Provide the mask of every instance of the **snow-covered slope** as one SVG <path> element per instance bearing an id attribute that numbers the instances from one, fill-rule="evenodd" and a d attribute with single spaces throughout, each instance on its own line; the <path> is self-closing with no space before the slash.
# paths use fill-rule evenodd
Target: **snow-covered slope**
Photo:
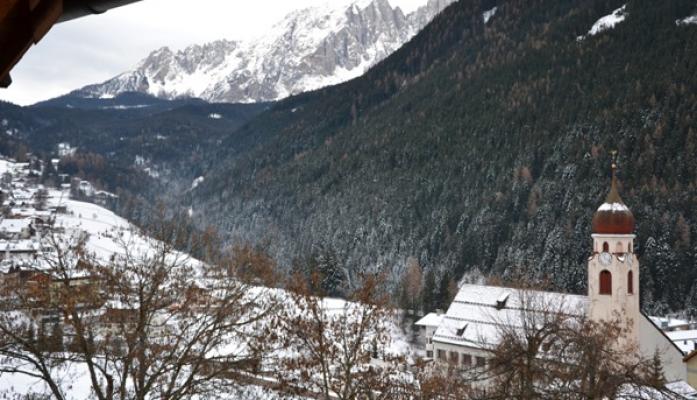
<path id="1" fill-rule="evenodd" d="M 339 83 L 361 75 L 369 68 L 402 46 L 453 0 L 332 0 L 323 5 L 292 12 L 279 22 L 264 36 L 248 41 L 221 40 L 201 45 L 194 45 L 177 52 L 165 47 L 151 53 L 134 68 L 105 82 L 85 87 L 73 93 L 86 97 L 109 98 L 124 92 L 142 92 L 164 98 L 197 97 L 214 102 L 253 102 L 275 100 L 299 93 Z M 408 10 L 406 15 L 402 7 Z"/>
<path id="2" fill-rule="evenodd" d="M 682 19 L 679 19 L 675 21 L 676 25 L 680 26 L 693 25 L 697 25 L 697 14 L 696 14 L 688 16 Z"/>
<path id="3" fill-rule="evenodd" d="M 598 19 L 593 25 L 586 35 L 579 36 L 576 40 L 581 41 L 588 37 L 593 36 L 605 31 L 614 28 L 618 24 L 624 21 L 627 15 L 626 10 L 626 5 L 624 5 L 617 9 L 613 10 L 613 12 Z"/>

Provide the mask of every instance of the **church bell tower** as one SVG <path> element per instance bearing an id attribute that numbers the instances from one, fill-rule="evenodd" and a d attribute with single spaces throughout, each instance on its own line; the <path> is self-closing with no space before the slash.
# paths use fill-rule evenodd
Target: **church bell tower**
<path id="1" fill-rule="evenodd" d="M 594 214 L 592 221 L 593 252 L 588 264 L 588 296 L 590 301 L 589 316 L 593 321 L 604 321 L 619 320 L 627 325 L 629 337 L 636 340 L 638 332 L 638 324 L 641 317 L 639 297 L 639 262 L 634 253 L 634 234 L 635 222 L 633 214 L 621 199 L 617 188 L 616 165 L 613 159 L 611 187 L 605 201 Z"/>

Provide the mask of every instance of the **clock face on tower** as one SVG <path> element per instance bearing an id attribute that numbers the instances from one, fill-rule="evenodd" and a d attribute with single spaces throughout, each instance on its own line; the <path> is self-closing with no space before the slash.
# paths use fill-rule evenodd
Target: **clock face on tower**
<path id="1" fill-rule="evenodd" d="M 609 265 L 611 261 L 612 257 L 610 253 L 604 252 L 602 254 L 601 252 L 599 259 L 602 265 Z"/>

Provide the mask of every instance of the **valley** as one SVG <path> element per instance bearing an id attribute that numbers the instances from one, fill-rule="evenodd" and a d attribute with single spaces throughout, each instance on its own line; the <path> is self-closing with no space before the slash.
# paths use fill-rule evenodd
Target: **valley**
<path id="1" fill-rule="evenodd" d="M 27 106 L 0 101 L 0 268 L 0 396 L 16 381 L 18 397 L 126 399 L 266 398 L 383 399 L 599 398 L 697 399 L 697 165 L 697 6 L 693 0 L 398 0 L 343 0 L 300 7 L 275 23 L 265 35 L 156 49 L 124 73 Z M 30 380 L 41 382 L 35 393 Z"/>

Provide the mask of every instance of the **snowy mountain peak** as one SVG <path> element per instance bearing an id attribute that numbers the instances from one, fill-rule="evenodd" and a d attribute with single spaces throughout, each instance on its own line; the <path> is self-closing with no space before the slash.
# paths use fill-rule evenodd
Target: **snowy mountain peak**
<path id="1" fill-rule="evenodd" d="M 453 0 L 333 0 L 322 5 L 294 11 L 278 22 L 263 36 L 247 41 L 220 40 L 200 45 L 193 45 L 176 52 L 166 47 L 153 51 L 134 68 L 103 83 L 87 86 L 74 93 L 85 97 L 112 97 L 120 93 L 134 91 L 170 99 L 180 97 L 199 97 L 212 102 L 253 102 L 275 100 L 299 93 L 339 83 L 361 75 L 371 67 L 402 46 Z M 401 7 L 412 11 L 405 15 Z"/>

